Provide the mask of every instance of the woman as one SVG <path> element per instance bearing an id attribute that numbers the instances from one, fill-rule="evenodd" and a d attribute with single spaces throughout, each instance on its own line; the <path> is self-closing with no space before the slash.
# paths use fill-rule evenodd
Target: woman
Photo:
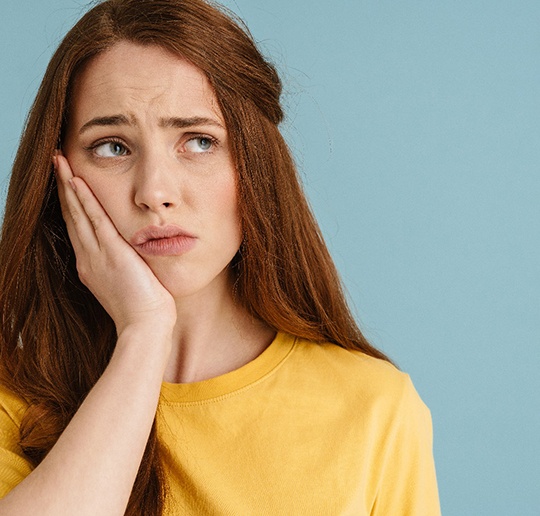
<path id="1" fill-rule="evenodd" d="M 430 416 L 406 375 L 397 371 L 360 333 L 347 307 L 336 272 L 302 192 L 290 154 L 277 128 L 282 118 L 279 77 L 259 53 L 249 36 L 222 11 L 200 0 L 109 0 L 97 5 L 69 32 L 51 61 L 30 115 L 13 169 L 0 248 L 2 316 L 0 422 L 0 514 L 409 514 L 439 514 L 432 455 Z"/>

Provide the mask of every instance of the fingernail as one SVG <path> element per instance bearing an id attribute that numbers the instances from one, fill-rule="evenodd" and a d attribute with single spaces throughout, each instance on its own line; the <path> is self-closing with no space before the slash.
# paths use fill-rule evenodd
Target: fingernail
<path id="1" fill-rule="evenodd" d="M 70 185 L 73 190 L 73 191 L 77 192 L 76 186 L 73 181 L 74 180 L 70 179 L 68 181 Z"/>

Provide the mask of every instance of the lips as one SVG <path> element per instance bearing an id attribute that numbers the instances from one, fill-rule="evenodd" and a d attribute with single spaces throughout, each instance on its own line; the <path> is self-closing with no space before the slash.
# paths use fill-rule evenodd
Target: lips
<path id="1" fill-rule="evenodd" d="M 142 254 L 158 256 L 163 256 L 180 255 L 190 250 L 196 243 L 196 237 L 188 233 L 181 228 L 175 225 L 169 225 L 165 226 L 148 226 L 137 232 L 133 236 L 130 240 L 130 244 Z"/>

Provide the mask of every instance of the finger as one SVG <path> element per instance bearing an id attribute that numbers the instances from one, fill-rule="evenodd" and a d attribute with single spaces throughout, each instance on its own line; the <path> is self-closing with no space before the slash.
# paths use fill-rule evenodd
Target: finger
<path id="1" fill-rule="evenodd" d="M 69 238 L 76 253 L 80 252 L 81 245 L 73 220 L 71 213 L 74 210 L 70 208 L 70 204 L 76 203 L 77 201 L 66 186 L 66 181 L 69 181 L 70 173 L 69 175 L 70 170 L 64 170 L 64 166 L 59 163 L 57 155 L 58 150 L 53 157 L 53 162 L 59 200 L 61 208 L 62 216 L 66 224 Z"/>
<path id="2" fill-rule="evenodd" d="M 55 160 L 57 176 L 58 190 L 63 215 L 68 231 L 69 235 L 75 250 L 92 246 L 98 246 L 97 238 L 94 231 L 93 226 L 84 209 L 72 184 L 74 177 L 68 162 L 62 155 L 57 155 Z"/>
<path id="3" fill-rule="evenodd" d="M 107 213 L 86 182 L 80 177 L 74 176 L 66 159 L 61 155 L 58 161 L 67 165 L 66 170 L 62 170 L 64 180 L 68 179 L 68 186 L 66 186 L 66 193 L 72 195 L 72 190 L 75 194 L 77 205 L 77 211 L 82 211 L 84 215 L 84 224 L 91 223 L 96 244 L 101 248 L 104 243 L 112 243 L 120 241 L 124 244 L 125 242 L 117 230 Z M 81 231 L 78 236 L 84 236 Z"/>
<path id="4" fill-rule="evenodd" d="M 100 246 L 105 243 L 112 243 L 116 240 L 121 239 L 123 240 L 104 208 L 83 179 L 79 177 L 72 177 L 71 183 L 81 205 L 92 226 L 95 235 Z"/>

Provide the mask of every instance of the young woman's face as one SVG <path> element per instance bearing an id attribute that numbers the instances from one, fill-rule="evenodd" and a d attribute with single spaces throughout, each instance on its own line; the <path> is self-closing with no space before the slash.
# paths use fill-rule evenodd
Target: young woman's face
<path id="1" fill-rule="evenodd" d="M 223 289 L 228 279 L 227 266 L 239 248 L 241 241 L 241 230 L 237 206 L 236 174 L 232 163 L 225 124 L 215 95 L 202 71 L 188 62 L 157 47 L 121 42 L 91 61 L 78 76 L 74 86 L 64 150 L 74 174 L 86 181 L 124 239 L 131 244 L 144 259 L 167 289 L 178 298 L 213 288 Z"/>

